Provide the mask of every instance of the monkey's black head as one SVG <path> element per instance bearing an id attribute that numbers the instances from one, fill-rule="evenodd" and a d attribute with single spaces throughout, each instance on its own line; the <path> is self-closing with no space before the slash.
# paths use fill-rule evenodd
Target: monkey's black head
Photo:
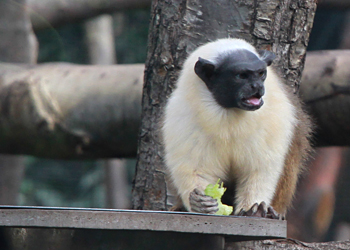
<path id="1" fill-rule="evenodd" d="M 266 69 L 272 62 L 275 56 L 272 52 L 264 50 L 259 51 L 260 58 L 249 50 L 241 49 L 221 54 L 216 58 L 215 63 L 205 59 L 199 58 L 194 68 L 195 72 L 204 82 L 214 97 L 218 104 L 225 108 L 239 108 L 244 110 L 253 111 L 259 109 L 263 104 L 263 100 L 262 98 L 265 92 L 264 86 L 264 82 L 266 78 Z"/>

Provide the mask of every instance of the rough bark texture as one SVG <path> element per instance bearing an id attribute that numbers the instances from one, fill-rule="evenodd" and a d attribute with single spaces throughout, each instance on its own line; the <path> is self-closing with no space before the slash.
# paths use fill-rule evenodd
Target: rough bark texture
<path id="1" fill-rule="evenodd" d="M 128 9 L 143 8 L 149 7 L 151 0 L 28 0 L 28 5 L 34 29 L 41 29 L 81 20 L 93 17 L 101 14 L 112 13 L 114 12 Z"/>
<path id="2" fill-rule="evenodd" d="M 349 125 L 350 121 L 350 84 L 348 80 L 350 76 L 348 69 L 350 62 L 350 51 L 338 50 L 340 51 L 326 51 L 310 52 L 306 61 L 305 67 L 308 69 L 303 75 L 302 81 L 303 83 L 300 93 L 303 99 L 315 120 L 316 125 L 316 145 L 321 146 L 337 145 L 338 146 L 350 146 L 350 129 Z"/>
<path id="3" fill-rule="evenodd" d="M 275 240 L 253 241 L 239 242 L 227 244 L 225 246 L 225 250 L 252 250 L 250 249 L 259 250 L 273 250 L 286 249 L 301 250 L 306 249 L 311 250 L 315 249 L 316 250 L 334 250 L 338 249 L 341 250 L 350 249 L 350 241 L 338 242 L 316 243 L 305 243 L 297 240 L 291 239 L 284 239 L 282 240 Z"/>
<path id="4" fill-rule="evenodd" d="M 293 0 L 260 1 L 254 0 L 217 1 L 209 0 L 202 1 L 196 0 L 167 1 L 166 0 L 153 1 L 151 12 L 151 20 L 149 40 L 148 55 L 146 66 L 143 96 L 142 126 L 140 132 L 138 161 L 133 192 L 133 208 L 141 209 L 166 210 L 166 189 L 164 168 L 162 158 L 162 147 L 159 129 L 163 108 L 167 98 L 171 94 L 180 69 L 187 55 L 200 45 L 224 37 L 237 37 L 246 39 L 259 48 L 265 48 L 273 50 L 277 55 L 276 65 L 280 68 L 280 73 L 288 79 L 288 83 L 297 91 L 303 65 L 309 34 L 312 26 L 316 3 L 312 0 L 303 1 Z"/>
<path id="5" fill-rule="evenodd" d="M 61 158 L 94 158 L 134 156 L 137 142 L 137 131 L 140 125 L 142 79 L 143 65 L 95 66 L 79 66 L 71 64 L 49 64 L 37 66 L 25 66 L 5 64 L 0 64 L 0 152 L 15 154 L 29 154 L 42 157 Z"/>

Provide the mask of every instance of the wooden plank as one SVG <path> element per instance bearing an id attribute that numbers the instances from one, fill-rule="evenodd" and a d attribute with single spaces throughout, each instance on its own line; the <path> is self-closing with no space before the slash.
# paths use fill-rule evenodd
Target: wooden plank
<path id="1" fill-rule="evenodd" d="M 25 207 L 11 206 L 0 206 L 0 227 L 30 227 L 53 228 L 90 229 L 129 230 L 161 231 L 168 232 L 193 233 L 220 235 L 227 237 L 234 236 L 238 236 L 272 238 L 281 238 L 286 237 L 286 221 L 259 218 L 247 217 L 207 215 L 194 213 L 155 211 L 122 210 L 114 209 L 91 209 L 69 208 Z"/>

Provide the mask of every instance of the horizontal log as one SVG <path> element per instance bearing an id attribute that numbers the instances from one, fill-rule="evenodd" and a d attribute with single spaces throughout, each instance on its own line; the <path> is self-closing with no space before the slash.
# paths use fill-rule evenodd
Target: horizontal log
<path id="1" fill-rule="evenodd" d="M 90 18 L 102 14 L 107 14 L 119 11 L 124 11 L 128 9 L 149 8 L 152 0 L 90 0 L 86 1 L 80 0 L 28 0 L 28 7 L 34 29 L 39 29 L 62 25 L 62 24 L 74 22 Z"/>
<path id="2" fill-rule="evenodd" d="M 19 154 L 25 154 L 43 157 L 67 159 L 65 158 L 85 158 L 130 157 L 136 155 L 137 133 L 140 124 L 143 65 L 93 66 L 82 66 L 70 64 L 47 64 L 36 66 L 0 63 L 0 153 Z"/>
<path id="3" fill-rule="evenodd" d="M 0 153 L 17 154 L 23 154 L 53 158 L 75 158 L 135 157 L 138 131 L 140 123 L 143 70 L 144 65 L 87 66 L 68 64 L 46 64 L 35 66 L 0 63 Z M 350 146 L 350 85 L 347 67 L 350 63 L 350 51 L 321 51 L 308 53 L 300 91 L 301 96 L 315 121 L 316 127 L 315 146 Z"/>
<path id="4" fill-rule="evenodd" d="M 315 144 L 319 146 L 350 146 L 350 92 L 350 74 L 348 68 L 350 64 L 350 50 L 334 50 L 332 51 L 324 51 L 310 52 L 307 54 L 300 92 L 302 98 L 315 121 L 316 128 L 315 129 L 316 135 L 315 140 Z"/>
<path id="5" fill-rule="evenodd" d="M 148 8 L 151 4 L 151 0 L 104 0 L 106 1 L 96 0 L 83 1 L 81 0 L 28 0 L 28 9 L 30 10 L 31 18 L 33 26 L 35 30 L 51 27 L 55 27 L 64 24 L 86 19 L 102 14 L 111 13 L 118 11 L 123 11 L 129 9 Z M 321 8 L 340 8 L 338 9 L 350 8 L 350 0 L 319 0 L 318 7 Z"/>

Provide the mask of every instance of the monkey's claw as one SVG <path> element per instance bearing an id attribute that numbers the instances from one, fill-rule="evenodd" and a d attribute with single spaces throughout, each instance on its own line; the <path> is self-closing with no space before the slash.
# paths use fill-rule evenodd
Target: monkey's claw
<path id="1" fill-rule="evenodd" d="M 238 214 L 238 216 L 245 216 L 260 217 L 274 219 L 284 220 L 284 217 L 276 212 L 270 205 L 268 208 L 265 202 L 261 202 L 260 204 L 256 203 L 247 211 L 246 211 L 243 209 L 242 208 Z"/>
<path id="2" fill-rule="evenodd" d="M 201 213 L 214 214 L 219 210 L 217 201 L 211 197 L 204 194 L 204 192 L 196 188 L 190 193 L 189 200 L 191 208 L 191 211 Z"/>

